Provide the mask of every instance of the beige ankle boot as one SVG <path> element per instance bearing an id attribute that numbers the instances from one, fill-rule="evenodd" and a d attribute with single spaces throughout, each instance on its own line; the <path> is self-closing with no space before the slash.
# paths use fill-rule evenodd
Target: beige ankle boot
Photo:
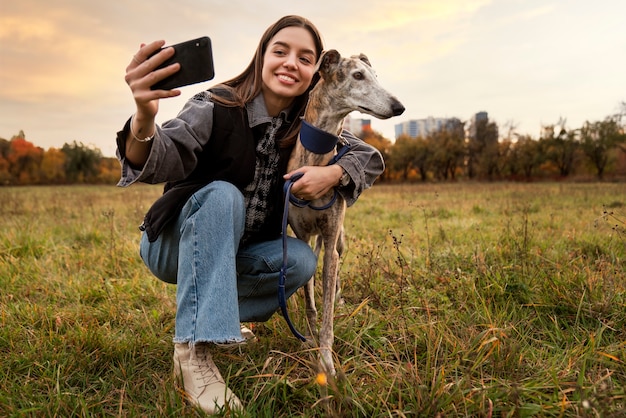
<path id="1" fill-rule="evenodd" d="M 212 359 L 209 349 L 209 344 L 198 343 L 191 348 L 187 342 L 181 344 L 175 344 L 174 357 L 174 372 L 178 383 L 182 385 L 185 393 L 189 401 L 197 405 L 207 413 L 212 414 L 225 409 L 227 403 L 229 408 L 243 410 L 242 403 L 226 385 L 224 380 Z"/>

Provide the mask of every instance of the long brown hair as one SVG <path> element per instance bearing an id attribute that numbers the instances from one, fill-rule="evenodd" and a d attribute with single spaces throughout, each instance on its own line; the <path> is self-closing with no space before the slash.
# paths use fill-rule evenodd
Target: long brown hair
<path id="1" fill-rule="evenodd" d="M 314 40 L 316 52 L 316 60 L 320 57 L 323 50 L 323 43 L 319 31 L 308 19 L 295 15 L 289 15 L 281 18 L 267 29 L 261 38 L 256 51 L 248 67 L 239 75 L 220 84 L 232 92 L 233 99 L 213 95 L 214 100 L 226 106 L 235 106 L 242 107 L 251 101 L 262 91 L 262 72 L 264 55 L 271 39 L 281 30 L 288 27 L 300 27 L 308 30 Z M 290 115 L 294 121 L 280 142 L 281 147 L 289 146 L 294 144 L 300 129 L 301 120 L 308 101 L 308 94 L 320 78 L 316 73 L 313 78 L 310 86 L 304 93 L 294 99 Z"/>

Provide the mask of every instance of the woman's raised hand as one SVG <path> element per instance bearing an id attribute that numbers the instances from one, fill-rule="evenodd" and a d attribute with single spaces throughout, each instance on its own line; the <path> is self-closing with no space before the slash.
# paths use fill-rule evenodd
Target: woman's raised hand
<path id="1" fill-rule="evenodd" d="M 146 44 L 142 44 L 140 48 L 134 56 L 126 69 L 125 81 L 129 86 L 132 92 L 137 108 L 136 118 L 145 121 L 153 121 L 158 111 L 158 99 L 172 97 L 180 95 L 180 90 L 151 90 L 151 86 L 161 80 L 177 72 L 180 68 L 180 64 L 175 63 L 163 68 L 156 70 L 156 68 L 169 58 L 174 55 L 174 49 L 170 47 L 163 50 L 155 54 L 154 53 L 164 46 L 165 42 L 161 40 Z"/>
<path id="2" fill-rule="evenodd" d="M 158 111 L 159 99 L 173 97 L 180 95 L 180 90 L 152 90 L 151 86 L 163 79 L 177 72 L 180 68 L 180 63 L 175 63 L 161 69 L 157 69 L 161 64 L 174 55 L 175 51 L 170 47 L 159 51 L 164 45 L 165 41 L 156 41 L 149 44 L 143 44 L 134 56 L 126 69 L 125 80 L 132 92 L 136 105 L 136 111 L 130 122 L 130 130 L 127 136 L 125 148 L 126 157 L 130 163 L 138 167 L 142 167 L 147 159 L 151 148 L 151 140 L 156 131 L 155 118 Z"/>

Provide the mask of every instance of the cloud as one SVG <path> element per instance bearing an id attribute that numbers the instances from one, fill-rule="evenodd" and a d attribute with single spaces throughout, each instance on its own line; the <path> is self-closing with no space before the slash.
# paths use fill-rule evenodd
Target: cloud
<path id="1" fill-rule="evenodd" d="M 407 109 L 402 119 L 442 116 L 470 117 L 474 111 L 486 110 L 496 118 L 521 120 L 534 131 L 538 124 L 561 114 L 576 123 L 582 117 L 593 118 L 624 100 L 623 51 L 626 46 L 623 28 L 624 3 L 620 0 L 607 0 L 593 7 L 583 0 L 564 2 L 536 0 L 377 0 L 296 2 L 233 0 L 135 0 L 131 2 L 87 2 L 83 0 L 25 0 L 3 3 L 0 18 L 0 116 L 0 136 L 9 137 L 22 129 L 38 145 L 47 146 L 73 140 L 96 144 L 106 150 L 113 142 L 111 136 L 134 110 L 134 104 L 123 73 L 140 43 L 163 39 L 170 44 L 207 34 L 213 39 L 217 82 L 236 76 L 249 62 L 266 27 L 285 14 L 298 14 L 309 18 L 321 30 L 326 48 L 335 48 L 345 55 L 363 52 L 369 56 L 382 84 L 403 101 Z M 159 123 L 176 115 L 188 97 L 210 84 L 185 88 L 181 97 L 160 101 Z M 386 121 L 372 120 L 374 130 L 385 126 L 384 134 L 393 137 L 393 125 L 402 120 L 396 118 Z"/>
<path id="2" fill-rule="evenodd" d="M 491 0 L 472 0 L 428 1 L 410 2 L 399 0 L 383 2 L 366 0 L 362 2 L 362 7 L 351 10 L 341 24 L 326 28 L 324 32 L 329 45 L 339 44 L 337 49 L 343 48 L 351 53 L 363 52 L 370 56 L 380 75 L 391 74 L 398 83 L 413 82 L 420 78 L 420 68 L 426 64 L 450 55 L 464 47 L 468 41 L 469 24 L 476 13 L 491 3 Z"/>
<path id="3" fill-rule="evenodd" d="M 124 69 L 140 43 L 160 39 L 173 43 L 208 33 L 214 39 L 217 82 L 236 75 L 250 61 L 259 38 L 267 26 L 285 14 L 299 14 L 311 19 L 321 31 L 327 48 L 336 48 L 346 55 L 363 52 L 369 55 L 383 83 L 393 92 L 407 91 L 407 84 L 415 84 L 425 63 L 435 61 L 463 47 L 465 41 L 464 22 L 489 1 L 483 0 L 442 2 L 434 0 L 416 2 L 363 0 L 357 5 L 353 2 L 334 2 L 331 14 L 327 5 L 307 2 L 296 3 L 287 7 L 281 2 L 256 3 L 245 0 L 215 1 L 206 4 L 190 0 L 175 2 L 142 0 L 125 3 L 109 2 L 88 3 L 80 0 L 60 0 L 50 3 L 33 0 L 9 3 L 0 19 L 0 53 L 3 57 L 3 67 L 0 71 L 0 83 L 5 87 L 0 93 L 4 108 L 37 110 L 41 116 L 35 132 L 61 132 L 64 125 L 76 125 L 75 132 L 81 132 L 77 126 L 81 119 L 92 120 L 113 112 L 132 112 L 132 99 L 123 81 Z M 158 120 L 168 119 L 177 113 L 185 99 L 162 101 Z M 14 116 L 14 122 L 19 128 L 33 126 L 26 112 Z M 94 129 L 93 121 L 91 126 L 82 130 L 88 136 Z"/>
<path id="4" fill-rule="evenodd" d="M 54 100 L 66 100 L 70 98 L 104 95 L 110 88 L 104 80 L 110 80 L 114 77 L 121 79 L 123 67 L 119 57 L 123 56 L 120 47 L 113 43 L 107 42 L 105 37 L 101 36 L 102 31 L 97 30 L 98 18 L 66 10 L 51 9 L 45 18 L 38 15 L 7 15 L 0 17 L 0 53 L 3 57 L 3 64 L 0 79 L 3 88 L 0 92 L 0 99 L 10 99 L 29 103 Z"/>

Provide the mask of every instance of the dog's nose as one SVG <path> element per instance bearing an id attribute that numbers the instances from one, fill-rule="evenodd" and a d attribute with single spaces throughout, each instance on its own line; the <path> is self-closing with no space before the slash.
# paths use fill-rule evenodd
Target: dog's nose
<path id="1" fill-rule="evenodd" d="M 396 116 L 400 115 L 405 111 L 405 107 L 399 101 L 394 99 L 394 101 L 392 104 L 392 111 L 394 116 Z"/>

